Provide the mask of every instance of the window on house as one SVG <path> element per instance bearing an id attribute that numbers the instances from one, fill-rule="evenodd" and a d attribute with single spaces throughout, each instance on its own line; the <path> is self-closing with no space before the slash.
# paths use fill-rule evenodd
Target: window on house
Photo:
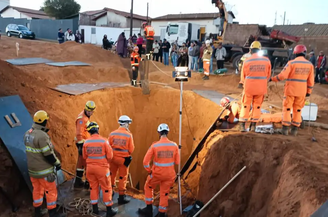
<path id="1" fill-rule="evenodd" d="M 96 28 L 91 28 L 91 34 L 96 34 Z"/>

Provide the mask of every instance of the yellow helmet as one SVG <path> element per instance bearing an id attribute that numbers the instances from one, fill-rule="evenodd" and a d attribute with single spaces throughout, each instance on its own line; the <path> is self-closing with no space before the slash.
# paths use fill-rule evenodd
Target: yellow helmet
<path id="1" fill-rule="evenodd" d="M 261 51 L 261 43 L 259 41 L 255 41 L 251 44 L 250 49 L 260 49 Z"/>
<path id="2" fill-rule="evenodd" d="M 92 101 L 88 101 L 85 106 L 85 110 L 88 111 L 94 111 L 96 107 L 95 103 Z"/>
<path id="3" fill-rule="evenodd" d="M 87 131 L 91 131 L 90 130 L 95 128 L 98 129 L 99 129 L 99 125 L 95 122 L 91 122 L 87 127 Z"/>
<path id="4" fill-rule="evenodd" d="M 33 120 L 35 123 L 39 123 L 40 124 L 44 122 L 44 121 L 49 119 L 49 117 L 47 113 L 44 110 L 41 110 L 37 111 L 34 115 Z"/>

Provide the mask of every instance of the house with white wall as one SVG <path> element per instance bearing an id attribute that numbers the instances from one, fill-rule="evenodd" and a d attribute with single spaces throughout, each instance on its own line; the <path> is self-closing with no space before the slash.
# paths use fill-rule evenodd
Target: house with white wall
<path id="1" fill-rule="evenodd" d="M 96 26 L 116 27 L 121 28 L 130 28 L 130 23 L 131 17 L 130 13 L 113 9 L 109 8 L 104 8 L 102 13 L 92 19 L 96 21 Z M 132 27 L 135 28 L 140 28 L 143 22 L 146 22 L 147 18 L 146 16 L 136 15 L 138 14 L 133 14 L 133 23 Z"/>
<path id="2" fill-rule="evenodd" d="M 151 24 L 153 27 L 155 31 L 155 36 L 161 38 L 159 39 L 164 39 L 168 23 L 176 23 L 181 22 L 194 23 L 200 25 L 201 28 L 205 28 L 205 32 L 207 36 L 211 33 L 216 35 L 219 31 L 219 23 L 220 23 L 218 19 L 219 15 L 219 13 L 193 13 L 191 14 L 169 14 L 167 15 L 154 18 L 151 20 Z M 232 23 L 233 21 L 234 16 L 232 12 L 228 12 L 228 22 Z"/>
<path id="3" fill-rule="evenodd" d="M 12 6 L 7 6 L 0 11 L 0 16 L 4 18 L 13 18 L 17 19 L 21 18 L 25 18 L 29 20 L 36 19 L 51 19 L 45 12 L 37 10 L 23 8 Z"/>

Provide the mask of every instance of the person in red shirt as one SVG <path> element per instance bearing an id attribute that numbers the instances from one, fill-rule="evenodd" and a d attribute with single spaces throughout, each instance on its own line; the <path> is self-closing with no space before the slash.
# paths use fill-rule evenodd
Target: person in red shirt
<path id="1" fill-rule="evenodd" d="M 320 51 L 320 52 L 317 58 L 316 71 L 315 79 L 315 83 L 321 82 L 320 83 L 321 85 L 324 81 L 325 77 L 325 70 L 324 72 L 326 65 L 326 57 L 323 52 L 324 51 Z"/>
<path id="2" fill-rule="evenodd" d="M 141 34 L 139 32 L 138 35 L 137 42 L 136 43 L 138 48 L 139 48 L 138 52 L 140 56 L 142 55 L 142 51 L 143 41 L 144 40 Z"/>

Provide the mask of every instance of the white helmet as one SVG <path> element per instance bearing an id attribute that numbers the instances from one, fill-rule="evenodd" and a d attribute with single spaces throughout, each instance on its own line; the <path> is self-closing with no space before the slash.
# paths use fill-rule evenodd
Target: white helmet
<path id="1" fill-rule="evenodd" d="M 118 121 L 119 124 L 126 124 L 124 123 L 131 124 L 132 123 L 132 119 L 126 115 L 122 115 L 122 117 L 121 115 Z"/>
<path id="2" fill-rule="evenodd" d="M 210 45 L 210 40 L 206 40 L 205 44 L 208 46 Z"/>
<path id="3" fill-rule="evenodd" d="M 163 131 L 165 131 L 169 132 L 169 128 L 167 124 L 163 123 L 158 126 L 158 131 L 159 133 Z"/>

